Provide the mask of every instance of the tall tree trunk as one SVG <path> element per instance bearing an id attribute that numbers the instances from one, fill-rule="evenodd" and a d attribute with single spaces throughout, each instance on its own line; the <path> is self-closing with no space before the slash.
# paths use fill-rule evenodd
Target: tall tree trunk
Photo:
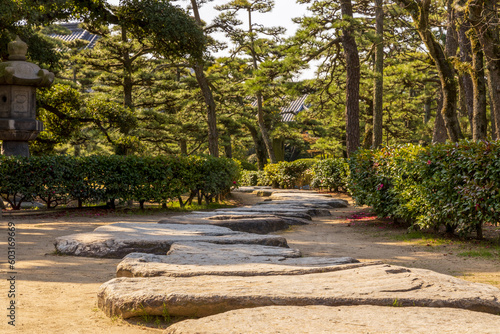
<path id="1" fill-rule="evenodd" d="M 465 63 L 472 63 L 472 50 L 470 40 L 467 36 L 466 32 L 471 28 L 470 22 L 466 19 L 464 11 L 461 10 L 456 13 L 458 25 L 457 30 L 457 35 L 460 53 L 459 51 L 460 60 Z M 469 120 L 469 123 L 472 131 L 473 100 L 474 102 L 472 78 L 469 73 L 461 73 L 459 77 L 460 83 L 460 89 L 464 107 Z M 459 3 L 460 8 L 466 4 L 466 0 L 460 0 Z"/>
<path id="2" fill-rule="evenodd" d="M 474 100 L 473 119 L 472 126 L 473 140 L 477 141 L 486 139 L 487 133 L 486 99 L 486 86 L 485 79 L 484 62 L 483 60 L 484 56 L 476 36 L 473 34 L 471 38 L 473 65 L 471 70 L 471 74 L 473 85 Z"/>
<path id="3" fill-rule="evenodd" d="M 232 139 L 230 134 L 226 134 L 227 140 L 224 141 L 224 147 L 225 157 L 228 158 L 232 158 Z"/>
<path id="4" fill-rule="evenodd" d="M 457 85 L 454 76 L 454 69 L 451 63 L 445 54 L 440 44 L 439 44 L 429 26 L 429 11 L 431 0 L 414 1 L 416 0 L 397 0 L 412 17 L 419 35 L 426 46 L 430 54 L 436 65 L 441 84 L 443 97 L 443 106 L 441 111 L 449 138 L 453 143 L 463 138 L 458 119 L 456 110 L 457 100 Z"/>
<path id="5" fill-rule="evenodd" d="M 353 12 L 351 0 L 341 0 L 340 3 L 343 19 L 347 24 L 342 30 L 342 43 L 346 59 L 346 105 L 345 109 L 346 117 L 346 144 L 348 157 L 359 148 L 360 141 L 359 114 L 359 95 L 360 73 L 360 64 L 357 46 L 353 33 L 354 30 L 350 21 L 353 19 Z"/>
<path id="6" fill-rule="evenodd" d="M 499 23 L 496 5 L 496 1 L 492 0 L 469 0 L 468 5 L 469 20 L 474 29 L 475 33 L 478 38 L 486 58 L 488 71 L 488 84 L 492 100 L 491 109 L 494 114 L 496 138 L 500 138 L 500 42 L 498 25 Z"/>
<path id="7" fill-rule="evenodd" d="M 209 151 L 210 155 L 215 157 L 219 157 L 218 140 L 217 124 L 216 111 L 216 106 L 214 98 L 207 79 L 204 72 L 204 68 L 202 60 L 197 60 L 193 65 L 193 66 L 198 84 L 202 92 L 207 108 L 208 141 Z M 200 17 L 196 0 L 191 0 L 191 3 L 193 10 L 194 15 L 198 25 L 202 26 L 202 22 Z"/>
<path id="8" fill-rule="evenodd" d="M 188 154 L 187 147 L 187 143 L 186 139 L 182 139 L 179 141 L 180 151 L 182 155 L 186 155 Z"/>
<path id="9" fill-rule="evenodd" d="M 441 90 L 439 90 L 437 98 L 437 106 L 435 122 L 434 126 L 432 143 L 445 143 L 448 138 L 448 136 L 443 117 L 442 117 L 441 113 L 443 102 L 443 100 Z"/>
<path id="10" fill-rule="evenodd" d="M 423 120 L 426 125 L 429 121 L 431 116 L 431 100 L 430 98 L 426 98 L 424 101 L 424 118 Z"/>
<path id="11" fill-rule="evenodd" d="M 373 140 L 372 144 L 375 149 L 381 146 L 383 138 L 382 125 L 383 127 L 383 83 L 384 55 L 383 48 L 384 44 L 383 37 L 384 19 L 383 0 L 375 0 L 376 25 L 377 45 L 376 45 L 375 62 L 374 97 L 373 114 Z"/>
<path id="12" fill-rule="evenodd" d="M 257 94 L 257 103 L 258 113 L 257 118 L 259 127 L 262 137 L 265 146 L 271 163 L 276 163 L 278 162 L 275 155 L 274 150 L 265 121 L 262 100 L 262 95 L 259 91 Z"/>
<path id="13" fill-rule="evenodd" d="M 274 150 L 265 121 L 264 114 L 263 105 L 263 101 L 262 92 L 258 91 L 256 95 L 257 99 L 257 119 L 262 138 L 266 147 L 269 158 L 271 163 L 273 164 L 278 162 L 275 155 Z M 254 33 L 253 33 L 251 9 L 249 7 L 248 11 L 249 29 L 251 44 L 251 53 L 253 65 L 254 70 L 258 70 L 257 57 L 255 50 L 254 39 Z"/>
<path id="14" fill-rule="evenodd" d="M 498 138 L 496 135 L 496 123 L 495 114 L 491 106 L 492 106 L 492 102 L 491 93 L 489 89 L 488 88 L 490 103 L 490 114 L 491 132 L 491 139 L 494 141 L 498 139 Z M 489 86 L 489 83 L 488 84 Z"/>
<path id="15" fill-rule="evenodd" d="M 266 148 L 260 136 L 259 138 L 259 133 L 255 127 L 252 124 L 245 122 L 245 125 L 249 131 L 252 137 L 254 143 L 254 147 L 256 152 L 257 161 L 259 170 L 263 170 L 265 166 L 267 158 L 266 155 Z"/>

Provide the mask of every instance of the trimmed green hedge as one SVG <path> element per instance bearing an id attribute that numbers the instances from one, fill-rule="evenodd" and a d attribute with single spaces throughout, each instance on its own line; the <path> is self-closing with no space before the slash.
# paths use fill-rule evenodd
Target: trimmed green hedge
<path id="1" fill-rule="evenodd" d="M 207 157 L 155 157 L 109 156 L 72 157 L 68 156 L 16 157 L 0 156 L 0 195 L 15 209 L 19 209 L 23 201 L 41 200 L 50 208 L 72 200 L 77 200 L 81 203 L 96 203 L 106 201 L 112 203 L 116 200 L 124 201 L 133 200 L 141 203 L 148 202 L 164 203 L 174 199 L 180 199 L 182 205 L 186 204 L 180 198 L 181 194 L 189 193 L 193 196 L 198 195 L 209 202 L 217 196 L 225 194 L 235 184 L 239 176 L 239 165 L 231 159 Z"/>
<path id="2" fill-rule="evenodd" d="M 293 188 L 307 186 L 318 189 L 325 189 L 338 191 L 341 189 L 346 190 L 347 179 L 349 174 L 349 170 L 348 165 L 344 159 L 327 159 L 323 160 L 307 159 L 301 159 L 291 162 L 280 162 L 276 164 L 268 164 L 263 171 L 243 171 L 240 183 L 247 186 L 271 186 L 283 188 Z"/>
<path id="3" fill-rule="evenodd" d="M 376 151 L 360 150 L 350 160 L 351 175 L 350 182 L 350 190 L 359 205 L 365 204 L 371 206 L 379 216 L 387 216 L 402 219 L 413 225 L 421 227 L 437 227 L 444 225 L 449 232 L 457 231 L 463 235 L 475 230 L 480 239 L 482 235 L 482 225 L 487 222 L 497 224 L 500 220 L 500 143 L 463 141 L 459 143 L 434 145 L 427 147 L 408 145 L 397 147 L 387 147 Z"/>

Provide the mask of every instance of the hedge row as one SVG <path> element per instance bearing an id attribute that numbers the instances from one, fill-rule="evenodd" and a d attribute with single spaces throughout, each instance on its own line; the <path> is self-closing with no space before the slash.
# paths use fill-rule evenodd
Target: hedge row
<path id="1" fill-rule="evenodd" d="M 238 181 L 239 167 L 234 161 L 224 158 L 202 157 L 146 157 L 124 156 L 92 156 L 86 157 L 52 156 L 32 157 L 28 158 L 0 156 L 0 195 L 15 209 L 19 209 L 23 201 L 41 200 L 49 208 L 74 200 L 83 203 L 96 203 L 108 201 L 114 206 L 115 200 L 126 201 L 131 200 L 138 201 L 142 204 L 147 201 L 165 204 L 177 198 L 184 207 L 181 194 L 191 193 L 190 200 L 198 194 L 204 197 L 207 202 L 229 190 Z"/>
<path id="2" fill-rule="evenodd" d="M 276 164 L 268 164 L 263 171 L 243 171 L 241 180 L 240 181 L 242 185 L 253 186 L 259 185 L 264 186 L 271 186 L 283 188 L 295 188 L 307 186 L 318 189 L 324 189 L 337 191 L 341 188 L 346 189 L 347 180 L 349 169 L 347 164 L 344 159 L 327 159 L 323 160 L 307 159 L 303 159 L 290 162 L 280 162 Z"/>
<path id="3" fill-rule="evenodd" d="M 350 190 L 357 203 L 371 206 L 379 216 L 388 216 L 404 220 L 413 225 L 426 228 L 431 227 L 438 228 L 443 224 L 449 232 L 457 232 L 464 234 L 476 231 L 478 237 L 482 238 L 482 227 L 485 222 L 497 224 L 500 220 L 500 143 L 462 141 L 454 144 L 442 144 L 425 147 L 410 145 L 395 147 L 387 147 L 376 151 L 360 150 L 349 162 L 351 170 Z"/>

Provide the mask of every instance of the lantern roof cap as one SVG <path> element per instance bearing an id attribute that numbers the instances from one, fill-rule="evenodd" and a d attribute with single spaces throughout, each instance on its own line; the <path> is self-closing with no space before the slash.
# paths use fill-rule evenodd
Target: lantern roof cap
<path id="1" fill-rule="evenodd" d="M 54 80 L 54 75 L 53 73 L 41 68 L 37 65 L 33 63 L 25 61 L 28 48 L 28 45 L 19 38 L 19 36 L 16 36 L 16 40 L 11 42 L 8 44 L 9 60 L 0 63 L 0 85 L 17 85 L 41 87 L 49 87 Z"/>

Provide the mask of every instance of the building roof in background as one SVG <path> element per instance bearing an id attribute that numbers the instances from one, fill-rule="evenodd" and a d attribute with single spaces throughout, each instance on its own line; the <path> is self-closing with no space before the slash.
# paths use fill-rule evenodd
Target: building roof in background
<path id="1" fill-rule="evenodd" d="M 280 108 L 280 113 L 282 117 L 282 122 L 290 122 L 294 121 L 297 114 L 305 109 L 308 109 L 309 105 L 305 103 L 306 100 L 309 94 L 305 94 L 296 99 L 292 101 L 285 107 Z M 257 102 L 255 99 L 251 104 L 252 107 L 257 107 Z"/>
<path id="2" fill-rule="evenodd" d="M 307 98 L 309 94 L 305 94 L 295 100 L 291 101 L 287 107 L 281 108 L 281 114 L 283 123 L 284 122 L 290 122 L 294 121 L 295 117 L 297 114 L 305 109 L 308 109 L 309 105 L 304 103 Z"/>
<path id="3" fill-rule="evenodd" d="M 71 22 L 69 23 L 64 23 L 58 24 L 61 26 L 71 31 L 71 34 L 66 35 L 58 34 L 50 34 L 49 36 L 53 38 L 57 38 L 62 40 L 68 42 L 80 39 L 80 40 L 84 40 L 90 42 L 85 47 L 85 49 L 92 49 L 95 45 L 96 42 L 101 36 L 95 35 L 80 27 L 81 22 Z"/>

